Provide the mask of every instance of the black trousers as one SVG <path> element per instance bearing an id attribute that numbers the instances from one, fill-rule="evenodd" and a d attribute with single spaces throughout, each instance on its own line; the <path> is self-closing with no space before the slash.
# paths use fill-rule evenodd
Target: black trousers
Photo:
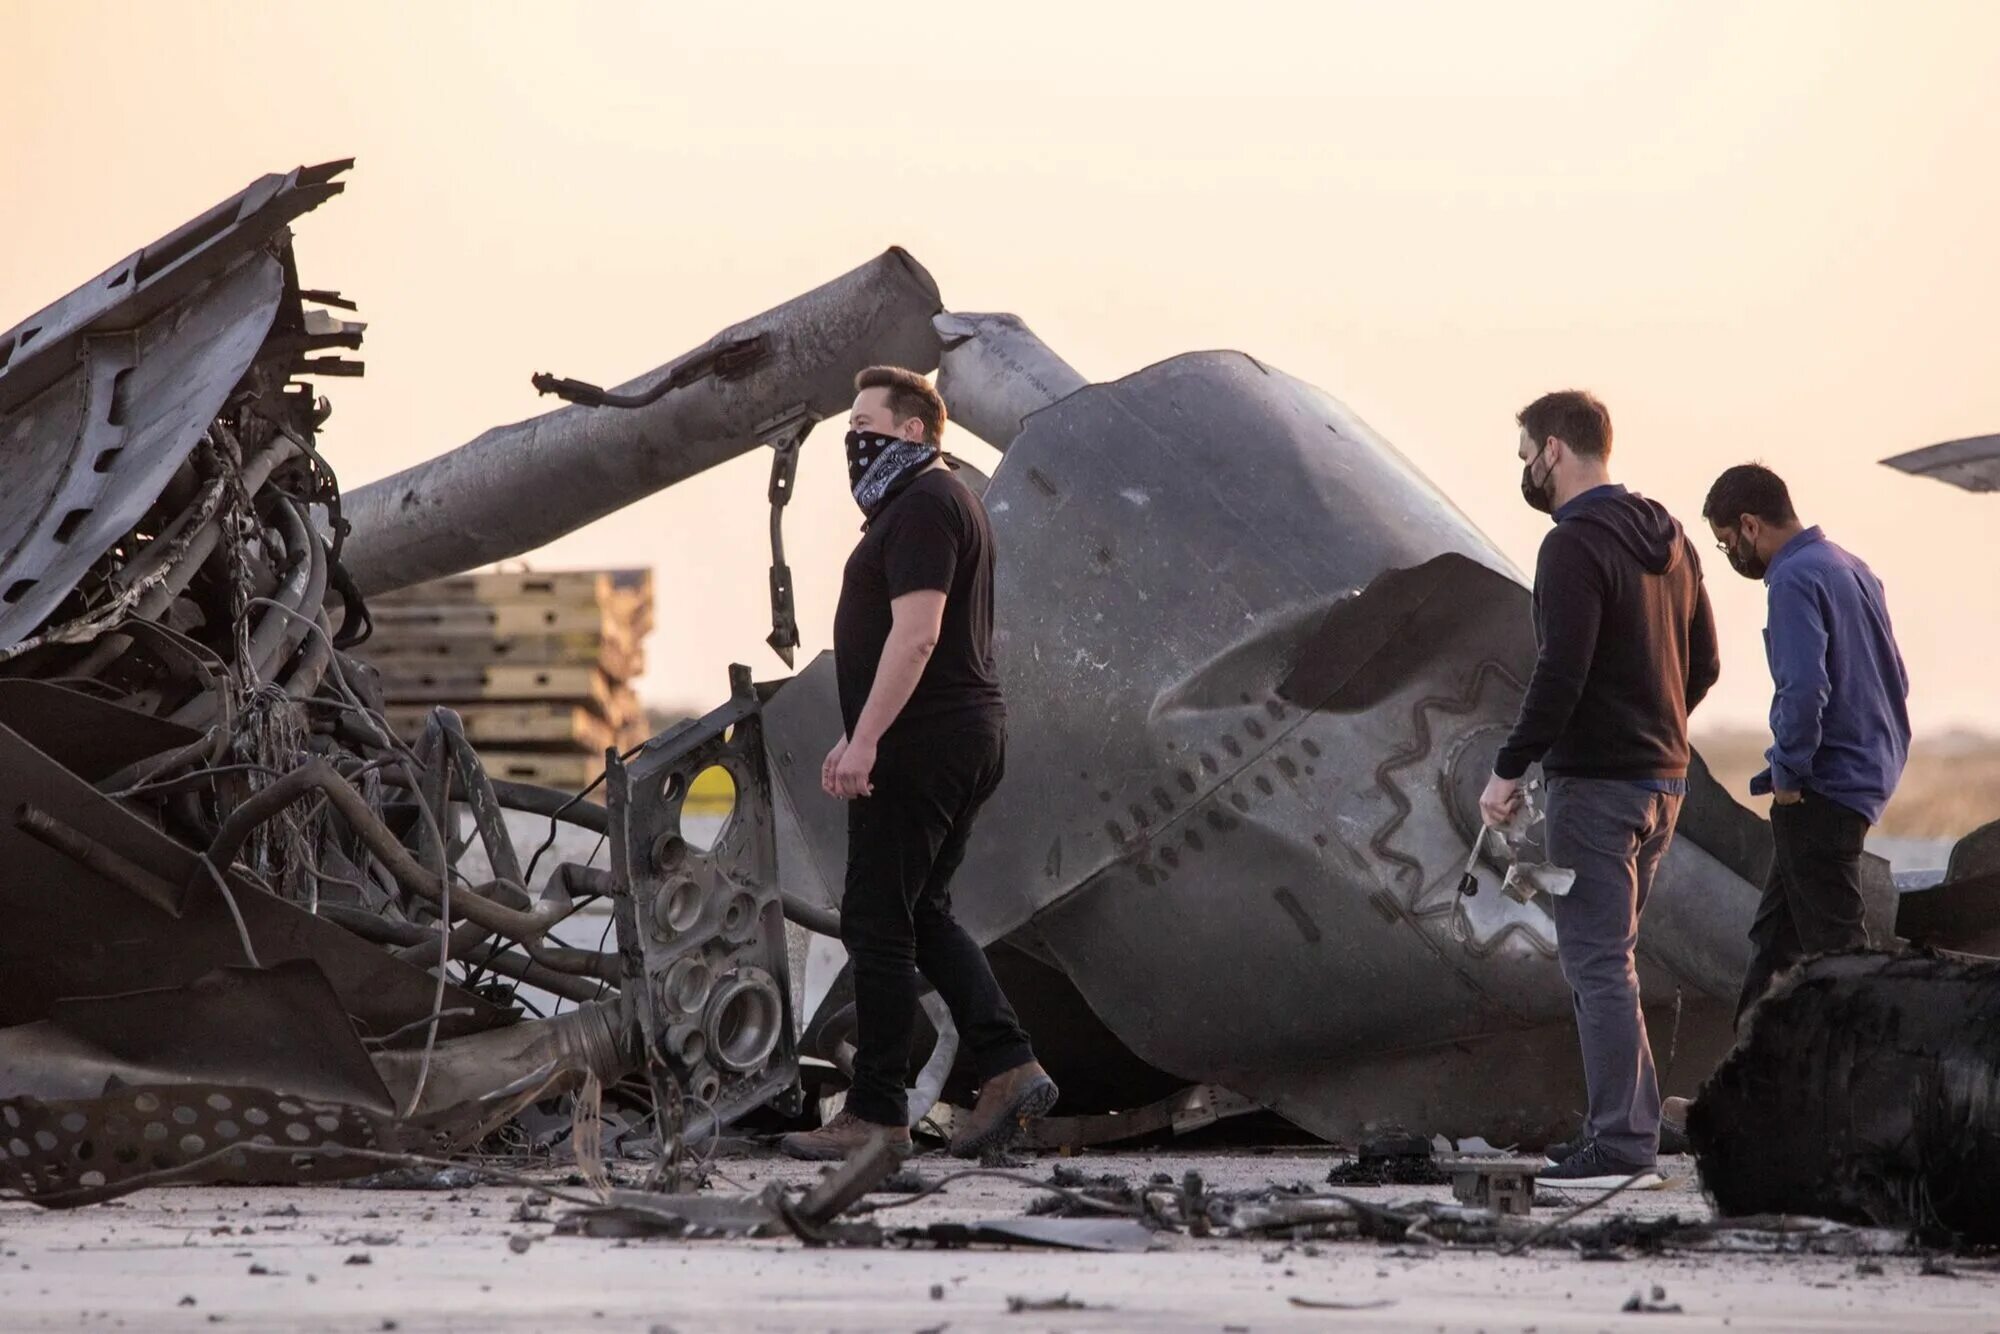
<path id="1" fill-rule="evenodd" d="M 1763 994 L 1776 974 L 1805 958 L 1867 944 L 1859 864 L 1869 821 L 1862 815 L 1807 788 L 1798 803 L 1771 807 L 1774 853 L 1771 871 L 1749 936 L 1754 954 L 1737 1007 L 1737 1021 Z"/>
<path id="2" fill-rule="evenodd" d="M 873 795 L 851 803 L 847 868 L 841 914 L 842 939 L 852 961 L 858 1033 L 854 1080 L 846 1107 L 858 1117 L 878 1124 L 902 1125 L 907 1117 L 905 1089 L 918 1006 L 919 971 L 944 1000 L 982 1082 L 1032 1059 L 1031 1044 L 993 974 L 982 949 L 952 917 L 948 884 L 963 860 L 975 816 L 1004 776 L 1004 724 L 984 721 L 903 741 L 879 751 L 872 777 Z"/>

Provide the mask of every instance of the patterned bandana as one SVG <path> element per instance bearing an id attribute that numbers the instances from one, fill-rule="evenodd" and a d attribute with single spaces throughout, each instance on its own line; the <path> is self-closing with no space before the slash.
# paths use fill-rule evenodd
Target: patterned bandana
<path id="1" fill-rule="evenodd" d="M 939 447 L 879 433 L 849 431 L 844 439 L 851 489 L 856 502 L 869 520 L 916 475 L 940 457 Z"/>

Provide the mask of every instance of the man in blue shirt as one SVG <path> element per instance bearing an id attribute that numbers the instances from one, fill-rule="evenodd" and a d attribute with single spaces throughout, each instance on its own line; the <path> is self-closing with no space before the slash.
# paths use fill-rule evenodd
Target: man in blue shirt
<path id="1" fill-rule="evenodd" d="M 1808 956 L 1865 945 L 1859 861 L 1868 828 L 1878 821 L 1902 773 L 1911 735 L 1907 715 L 1908 678 L 1894 638 L 1882 585 L 1866 564 L 1799 520 L 1784 481 L 1762 465 L 1748 464 L 1726 470 L 1712 486 L 1702 510 L 1721 549 L 1739 575 L 1763 579 L 1769 589 L 1766 651 L 1774 686 L 1768 768 L 1751 780 L 1751 794 L 1772 796 L 1773 865 L 1751 932 L 1753 959 L 1738 1003 L 1738 1018 L 1761 997 L 1775 974 Z"/>

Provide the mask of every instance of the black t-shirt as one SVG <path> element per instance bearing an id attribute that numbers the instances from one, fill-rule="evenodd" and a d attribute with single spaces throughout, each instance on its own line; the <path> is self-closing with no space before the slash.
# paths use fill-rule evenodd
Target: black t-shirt
<path id="1" fill-rule="evenodd" d="M 885 734 L 884 742 L 900 741 L 985 718 L 1002 721 L 1005 712 L 993 652 L 994 541 L 987 514 L 977 497 L 946 468 L 919 474 L 875 516 L 847 562 L 833 632 L 839 698 L 846 734 L 851 736 L 870 693 L 893 620 L 891 602 L 916 590 L 944 591 L 946 600 L 938 642 L 910 699 Z"/>

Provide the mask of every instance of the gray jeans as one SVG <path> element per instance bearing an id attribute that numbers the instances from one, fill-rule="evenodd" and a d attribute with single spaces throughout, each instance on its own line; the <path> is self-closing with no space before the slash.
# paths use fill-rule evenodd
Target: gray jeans
<path id="1" fill-rule="evenodd" d="M 1552 900 L 1562 972 L 1572 992 L 1588 1095 L 1586 1134 L 1622 1165 L 1650 1166 L 1658 1155 L 1660 1095 L 1643 1013 L 1635 962 L 1638 925 L 1660 861 L 1670 844 L 1682 798 L 1619 780 L 1553 778 L 1548 785 L 1547 846 L 1551 862 L 1577 872 L 1571 892 Z"/>

